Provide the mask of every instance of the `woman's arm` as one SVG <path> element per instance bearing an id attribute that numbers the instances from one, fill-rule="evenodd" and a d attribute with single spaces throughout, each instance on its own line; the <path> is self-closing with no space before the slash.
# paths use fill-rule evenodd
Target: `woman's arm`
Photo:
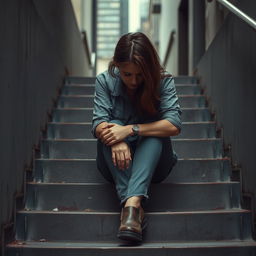
<path id="1" fill-rule="evenodd" d="M 147 136 L 164 137 L 175 136 L 179 134 L 180 132 L 180 130 L 175 126 L 173 124 L 166 120 L 161 120 L 153 122 L 144 124 L 139 124 L 139 135 L 142 136 Z"/>
<path id="2" fill-rule="evenodd" d="M 166 120 L 161 120 L 153 122 L 144 124 L 136 124 L 139 126 L 139 130 L 138 135 L 141 136 L 164 137 L 175 136 L 179 134 L 180 130 L 175 126 L 168 121 Z M 123 126 L 115 124 L 108 124 L 102 131 L 100 139 L 101 139 L 103 143 L 109 146 L 114 145 L 114 144 L 123 140 L 127 137 L 133 135 L 133 131 L 132 129 L 133 125 L 127 125 Z"/>

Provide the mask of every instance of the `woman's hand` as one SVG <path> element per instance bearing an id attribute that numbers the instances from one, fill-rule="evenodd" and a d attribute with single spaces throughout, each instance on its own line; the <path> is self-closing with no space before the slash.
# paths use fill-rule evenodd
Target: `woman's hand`
<path id="1" fill-rule="evenodd" d="M 115 144 L 111 147 L 112 155 L 112 159 L 114 166 L 116 166 L 121 170 L 129 169 L 128 168 L 131 160 L 131 153 L 128 144 L 122 141 Z"/>
<path id="2" fill-rule="evenodd" d="M 102 132 L 100 134 L 100 138 L 103 143 L 108 146 L 111 146 L 117 143 L 118 142 L 123 141 L 126 137 L 130 135 L 132 131 L 132 126 L 130 125 L 122 126 L 117 124 L 111 123 L 102 128 Z"/>

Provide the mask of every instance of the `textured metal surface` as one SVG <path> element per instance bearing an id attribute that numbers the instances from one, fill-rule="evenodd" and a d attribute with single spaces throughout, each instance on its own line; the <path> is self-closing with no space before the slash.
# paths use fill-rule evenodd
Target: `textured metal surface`
<path id="1" fill-rule="evenodd" d="M 93 104 L 94 96 L 92 95 L 70 95 L 65 96 L 61 96 L 59 99 L 58 104 L 58 108 L 88 108 L 93 106 Z M 187 96 L 179 96 L 179 103 L 182 108 L 190 108 L 201 107 L 205 107 L 205 96 L 199 95 L 189 95 Z"/>
<path id="2" fill-rule="evenodd" d="M 93 95 L 95 90 L 95 88 L 94 84 L 90 85 L 84 85 L 80 84 L 74 85 L 65 85 L 62 89 L 61 93 L 63 94 L 61 95 Z M 187 84 L 185 85 L 179 84 L 176 85 L 176 90 L 178 95 L 197 95 L 201 94 L 201 88 L 199 85 L 195 84 Z"/>
<path id="3" fill-rule="evenodd" d="M 71 76 L 66 78 L 66 83 L 69 84 L 81 84 L 94 83 L 95 81 L 95 77 L 87 78 L 89 77 L 71 77 Z M 191 76 L 177 76 L 179 77 L 174 77 L 174 80 L 176 84 L 196 84 L 198 81 L 197 77 Z"/>
<path id="4" fill-rule="evenodd" d="M 205 183 L 197 183 L 155 184 L 151 185 L 149 192 L 150 199 L 145 207 L 146 211 L 191 211 L 236 208 L 240 207 L 239 183 Z M 93 184 L 85 183 L 68 184 L 62 183 L 29 183 L 27 187 L 28 192 L 26 206 L 27 209 L 36 210 L 51 210 L 56 208 L 60 210 L 63 209 L 80 210 L 90 209 L 96 211 L 116 211 L 120 210 L 119 202 L 117 198 L 115 189 L 113 185 L 104 183 L 97 183 Z M 165 197 L 161 195 L 169 195 Z"/>
<path id="5" fill-rule="evenodd" d="M 220 211 L 216 211 L 194 212 L 181 212 L 147 213 L 148 224 L 147 229 L 149 231 L 144 234 L 144 242 L 191 241 L 205 241 L 239 239 L 251 239 L 251 223 L 250 214 L 240 210 L 234 210 Z M 49 241 L 89 241 L 99 241 L 112 242 L 117 241 L 116 233 L 119 226 L 119 213 L 104 212 L 106 213 L 95 212 L 28 212 L 20 212 L 17 217 L 19 222 L 26 225 L 18 227 L 17 234 L 17 239 L 24 239 L 23 234 L 24 227 L 26 230 L 26 240 L 33 240 L 37 241 L 41 239 L 45 239 Z"/>
<path id="6" fill-rule="evenodd" d="M 41 147 L 41 157 L 44 158 L 80 159 L 95 158 L 96 156 L 96 145 L 97 147 L 96 139 L 70 139 L 72 140 L 64 139 L 60 139 L 56 140 L 42 140 Z M 195 139 L 191 140 L 187 139 L 172 139 L 173 147 L 176 152 L 180 158 L 217 158 L 222 157 L 222 139 L 211 138 L 213 139 Z"/>
<path id="7" fill-rule="evenodd" d="M 39 159 L 35 161 L 35 181 L 48 182 L 68 182 L 72 183 L 81 182 L 91 182 L 95 183 L 100 182 L 106 182 L 105 180 L 97 169 L 95 159 L 80 160 L 66 159 L 61 160 L 49 159 Z M 227 159 L 188 159 L 190 160 L 179 159 L 179 160 L 168 177 L 162 182 L 208 182 L 229 181 L 231 172 L 230 161 Z"/>
<path id="8" fill-rule="evenodd" d="M 92 129 L 91 123 L 48 123 L 47 138 L 52 139 L 85 139 L 92 138 L 91 127 Z M 212 138 L 216 137 L 215 122 L 201 122 L 197 123 L 182 123 L 182 130 L 180 134 L 173 138 Z"/>
<path id="9" fill-rule="evenodd" d="M 58 108 L 53 111 L 53 122 L 91 122 L 92 118 L 92 108 L 66 108 L 64 109 Z M 182 109 L 182 116 L 181 118 L 183 122 L 195 122 L 210 121 L 211 119 L 211 115 L 208 108 L 189 108 L 185 109 Z"/>
<path id="10" fill-rule="evenodd" d="M 93 95 L 95 91 L 95 87 L 93 83 L 92 85 L 66 85 L 62 88 L 61 93 L 63 95 Z"/>
<path id="11" fill-rule="evenodd" d="M 141 245 L 133 246 L 120 243 L 75 243 L 47 242 L 27 242 L 21 246 L 14 244 L 9 245 L 10 250 L 7 256 L 17 256 L 17 252 L 19 256 L 35 256 L 33 255 L 42 256 L 50 255 L 59 256 L 86 256 L 84 255 L 93 256 L 118 256 L 122 255 L 127 256 L 133 255 L 134 256 L 140 256 L 144 255 L 151 256 L 205 256 L 218 256 L 222 255 L 229 256 L 239 256 L 243 255 L 254 256 L 256 252 L 255 247 L 255 241 L 242 242 L 229 240 L 224 242 L 221 241 L 207 242 L 202 241 L 194 243 L 190 242 L 182 243 L 145 243 Z"/>
<path id="12" fill-rule="evenodd" d="M 202 84 L 210 100 L 210 105 L 216 114 L 218 125 L 223 127 L 223 134 L 225 145 L 231 145 L 231 155 L 234 163 L 239 165 L 242 169 L 241 173 L 243 181 L 243 191 L 251 195 L 254 200 L 254 206 L 256 206 L 256 183 L 255 160 L 255 151 L 256 139 L 255 135 L 256 125 L 256 103 L 255 99 L 256 91 L 256 78 L 255 74 L 256 60 L 256 53 L 255 49 L 256 41 L 256 33 L 244 22 L 233 15 L 229 15 L 223 24 L 218 33 L 197 67 L 198 74 L 202 79 Z M 256 1 L 236 1 L 235 5 L 247 14 L 256 19 Z M 256 207 L 253 212 L 256 213 Z"/>

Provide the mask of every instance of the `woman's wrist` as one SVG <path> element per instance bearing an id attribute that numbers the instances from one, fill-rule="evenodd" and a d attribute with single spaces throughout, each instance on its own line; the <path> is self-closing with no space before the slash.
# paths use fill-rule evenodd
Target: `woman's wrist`
<path id="1" fill-rule="evenodd" d="M 129 134 L 126 136 L 133 136 L 134 134 L 132 127 L 133 129 L 133 125 L 126 125 L 127 130 L 127 134 Z"/>

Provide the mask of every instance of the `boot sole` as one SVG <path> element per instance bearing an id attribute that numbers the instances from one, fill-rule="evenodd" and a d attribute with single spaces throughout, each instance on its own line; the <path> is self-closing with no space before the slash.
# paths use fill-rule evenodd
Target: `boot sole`
<path id="1" fill-rule="evenodd" d="M 119 231 L 117 235 L 118 238 L 122 240 L 137 242 L 141 242 L 142 240 L 142 235 L 138 233 L 131 231 L 125 230 L 123 231 Z"/>

